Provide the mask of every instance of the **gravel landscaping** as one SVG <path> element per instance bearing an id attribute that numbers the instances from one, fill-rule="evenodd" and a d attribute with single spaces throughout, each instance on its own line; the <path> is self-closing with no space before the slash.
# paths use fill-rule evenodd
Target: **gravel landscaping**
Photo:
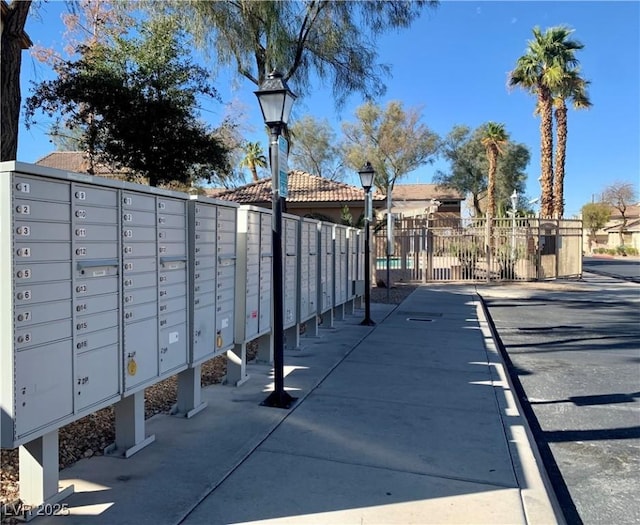
<path id="1" fill-rule="evenodd" d="M 71 465 L 80 459 L 102 454 L 102 450 L 114 441 L 115 433 L 113 407 L 108 407 L 59 429 L 59 466 L 61 470 Z M 171 377 L 145 389 L 145 419 L 159 413 L 167 413 L 176 402 L 177 392 L 177 382 L 175 377 Z M 18 498 L 18 450 L 4 450 L 0 450 L 0 500 L 2 504 L 16 502 Z M 226 356 L 218 356 L 202 365 L 201 383 L 203 387 L 222 382 L 226 374 Z M 398 284 L 389 290 L 389 304 L 399 304 L 418 286 L 407 284 Z M 387 303 L 387 288 L 373 287 L 371 293 L 371 303 Z M 255 358 L 255 348 L 251 343 L 248 347 L 248 362 Z"/>

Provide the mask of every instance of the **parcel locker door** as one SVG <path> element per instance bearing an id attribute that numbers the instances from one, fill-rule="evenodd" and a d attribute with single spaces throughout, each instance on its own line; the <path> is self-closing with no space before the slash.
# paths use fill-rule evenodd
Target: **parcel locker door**
<path id="1" fill-rule="evenodd" d="M 155 316 L 138 322 L 125 323 L 124 332 L 124 364 L 125 372 L 124 376 L 125 390 L 128 391 L 152 379 L 158 375 L 158 321 Z M 156 304 L 152 304 L 153 308 L 157 308 Z M 137 311 L 133 308 L 133 312 Z"/>
<path id="2" fill-rule="evenodd" d="M 180 367 L 184 367 L 187 361 L 187 345 L 186 322 L 185 322 L 160 330 L 160 348 L 159 363 L 160 373 L 163 374 Z"/>
<path id="3" fill-rule="evenodd" d="M 76 412 L 84 409 L 119 395 L 119 367 L 118 344 L 82 353 L 77 356 L 74 389 Z"/>
<path id="4" fill-rule="evenodd" d="M 233 299 L 225 301 L 219 301 L 216 310 L 216 351 L 221 351 L 230 347 L 233 345 L 234 325 L 234 301 Z"/>
<path id="5" fill-rule="evenodd" d="M 215 344 L 215 331 L 214 329 L 216 304 L 210 304 L 194 310 L 194 340 L 193 357 L 194 363 L 213 353 Z"/>
<path id="6" fill-rule="evenodd" d="M 317 313 L 318 306 L 317 303 L 317 278 L 318 258 L 317 253 L 310 253 L 308 261 L 308 275 L 309 273 L 308 284 L 309 309 L 308 316 Z"/>
<path id="7" fill-rule="evenodd" d="M 247 296 L 246 297 L 245 328 L 245 337 L 248 342 L 250 340 L 259 333 L 259 315 L 260 301 L 258 292 Z"/>
<path id="8" fill-rule="evenodd" d="M 69 365 L 72 361 L 72 339 L 68 339 L 16 352 L 15 359 L 15 428 L 17 439 L 73 413 L 73 384 L 72 369 Z"/>
<path id="9" fill-rule="evenodd" d="M 271 312 L 272 294 L 271 285 L 272 259 L 269 255 L 268 257 L 261 257 L 259 287 L 259 314 L 258 331 L 261 333 L 270 330 L 271 326 Z"/>

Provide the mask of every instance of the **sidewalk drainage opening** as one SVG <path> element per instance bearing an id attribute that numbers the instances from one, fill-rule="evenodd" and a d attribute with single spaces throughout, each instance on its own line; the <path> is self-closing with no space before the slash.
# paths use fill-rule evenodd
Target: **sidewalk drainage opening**
<path id="1" fill-rule="evenodd" d="M 426 318 L 418 318 L 410 317 L 405 320 L 409 321 L 428 322 L 432 322 L 433 320 L 434 319 Z"/>

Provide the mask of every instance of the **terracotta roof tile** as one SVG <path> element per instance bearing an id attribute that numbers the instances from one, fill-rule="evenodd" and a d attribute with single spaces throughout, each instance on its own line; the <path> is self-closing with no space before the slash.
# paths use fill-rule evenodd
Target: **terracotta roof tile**
<path id="1" fill-rule="evenodd" d="M 362 202 L 364 198 L 364 191 L 360 188 L 340 182 L 327 179 L 298 170 L 289 171 L 288 184 L 289 195 L 286 200 L 290 202 Z M 216 198 L 246 204 L 271 201 L 271 178 L 265 178 L 238 188 L 217 193 Z M 377 191 L 372 198 L 377 201 L 382 201 L 386 198 Z"/>
<path id="2" fill-rule="evenodd" d="M 35 164 L 47 167 L 68 171 L 79 173 L 88 173 L 89 167 L 89 162 L 87 154 L 81 151 L 54 151 L 38 160 Z M 119 177 L 125 174 L 126 170 L 116 170 L 106 165 L 97 162 L 94 168 L 95 175 L 106 177 Z"/>
<path id="3" fill-rule="evenodd" d="M 443 188 L 435 184 L 395 184 L 392 196 L 394 201 L 428 200 L 432 198 L 442 200 L 464 200 L 465 197 L 455 190 L 451 189 Z"/>

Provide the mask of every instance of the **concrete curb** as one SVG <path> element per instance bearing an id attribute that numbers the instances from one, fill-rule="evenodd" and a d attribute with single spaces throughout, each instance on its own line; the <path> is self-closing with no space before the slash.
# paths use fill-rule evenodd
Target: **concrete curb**
<path id="1" fill-rule="evenodd" d="M 496 398 L 498 403 L 507 441 L 510 447 L 514 470 L 519 484 L 523 508 L 528 523 L 535 524 L 556 523 L 562 525 L 566 524 L 564 514 L 555 493 L 541 455 L 506 366 L 498 338 L 490 314 L 482 296 L 477 292 L 480 328 L 484 336 L 488 355 L 494 358 L 497 366 L 492 370 L 492 379 L 496 388 L 502 388 L 504 392 L 504 399 L 497 395 Z"/>

